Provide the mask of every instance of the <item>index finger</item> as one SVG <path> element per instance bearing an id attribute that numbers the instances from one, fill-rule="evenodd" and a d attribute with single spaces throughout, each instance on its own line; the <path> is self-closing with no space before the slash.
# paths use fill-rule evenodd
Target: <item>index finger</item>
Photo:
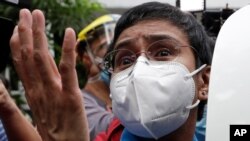
<path id="1" fill-rule="evenodd" d="M 70 28 L 66 28 L 64 39 L 62 51 L 62 57 L 59 66 L 60 71 L 62 80 L 62 86 L 64 90 L 74 90 L 79 88 L 78 85 L 77 73 L 76 72 L 75 67 L 76 61 L 75 63 L 76 57 L 75 47 L 76 43 L 76 36 L 74 30 Z"/>

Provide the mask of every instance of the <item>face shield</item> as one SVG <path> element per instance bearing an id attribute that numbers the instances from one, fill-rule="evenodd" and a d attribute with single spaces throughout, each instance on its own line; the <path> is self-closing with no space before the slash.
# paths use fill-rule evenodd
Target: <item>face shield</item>
<path id="1" fill-rule="evenodd" d="M 108 22 L 110 23 L 106 23 L 99 26 L 94 29 L 90 30 L 86 35 L 86 39 L 82 41 L 78 44 L 78 48 L 86 49 L 85 50 L 86 52 L 90 58 L 92 62 L 93 63 L 97 65 L 101 70 L 102 68 L 101 63 L 102 65 L 103 58 L 107 51 L 112 40 L 114 32 L 115 24 L 117 23 L 113 22 Z"/>

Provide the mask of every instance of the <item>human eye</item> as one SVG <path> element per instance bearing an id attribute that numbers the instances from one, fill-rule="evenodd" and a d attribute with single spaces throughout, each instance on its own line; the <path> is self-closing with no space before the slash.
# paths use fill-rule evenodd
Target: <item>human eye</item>
<path id="1" fill-rule="evenodd" d="M 124 57 L 120 58 L 119 63 L 120 66 L 124 66 L 129 65 L 133 63 L 133 60 L 131 56 L 122 56 Z"/>
<path id="2" fill-rule="evenodd" d="M 131 66 L 131 64 L 132 66 L 135 60 L 135 55 L 132 55 L 134 54 L 130 51 L 126 50 L 121 50 L 117 52 L 115 56 L 115 64 L 114 66 L 116 70 L 120 70 L 120 71 L 125 69 Z"/>
<path id="3" fill-rule="evenodd" d="M 178 52 L 176 46 L 167 40 L 161 40 L 159 41 L 158 41 L 152 44 L 151 45 L 148 49 L 148 53 L 152 59 L 153 58 L 154 60 L 165 61 L 169 61 L 174 58 L 179 54 L 177 54 Z"/>
<path id="4" fill-rule="evenodd" d="M 161 47 L 157 49 L 154 54 L 154 57 L 165 57 L 171 55 L 171 51 L 167 48 L 163 47 Z"/>

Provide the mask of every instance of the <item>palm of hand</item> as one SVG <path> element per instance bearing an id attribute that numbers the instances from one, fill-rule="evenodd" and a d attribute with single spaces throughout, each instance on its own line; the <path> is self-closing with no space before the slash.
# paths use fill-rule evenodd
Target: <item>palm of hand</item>
<path id="1" fill-rule="evenodd" d="M 15 29 L 10 42 L 12 55 L 17 72 L 24 86 L 26 92 L 25 94 L 39 132 L 44 141 L 57 141 L 66 140 L 79 141 L 88 140 L 88 130 L 82 101 L 81 92 L 78 86 L 77 78 L 75 68 L 75 56 L 74 48 L 76 40 L 74 31 L 71 29 L 66 29 L 61 60 L 58 70 L 53 58 L 50 54 L 47 47 L 48 46 L 46 37 L 44 32 L 45 30 L 45 20 L 41 11 L 36 10 L 31 13 L 26 9 L 20 11 L 20 20 L 18 25 Z"/>

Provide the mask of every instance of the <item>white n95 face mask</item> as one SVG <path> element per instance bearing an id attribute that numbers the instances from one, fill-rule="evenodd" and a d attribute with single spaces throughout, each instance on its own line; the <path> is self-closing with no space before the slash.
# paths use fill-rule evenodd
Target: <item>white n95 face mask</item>
<path id="1" fill-rule="evenodd" d="M 115 75 L 111 80 L 110 84 L 112 100 L 112 108 L 114 113 L 120 120 L 127 130 L 133 134 L 142 137 L 157 139 L 172 132 L 184 124 L 188 117 L 190 110 L 200 104 L 198 99 L 195 104 L 192 104 L 195 94 L 195 84 L 192 76 L 193 76 L 206 66 L 204 65 L 192 73 L 190 73 L 186 67 L 180 63 L 176 62 L 169 62 L 149 61 L 144 57 L 140 55 L 135 65 L 121 72 L 114 74 Z"/>

